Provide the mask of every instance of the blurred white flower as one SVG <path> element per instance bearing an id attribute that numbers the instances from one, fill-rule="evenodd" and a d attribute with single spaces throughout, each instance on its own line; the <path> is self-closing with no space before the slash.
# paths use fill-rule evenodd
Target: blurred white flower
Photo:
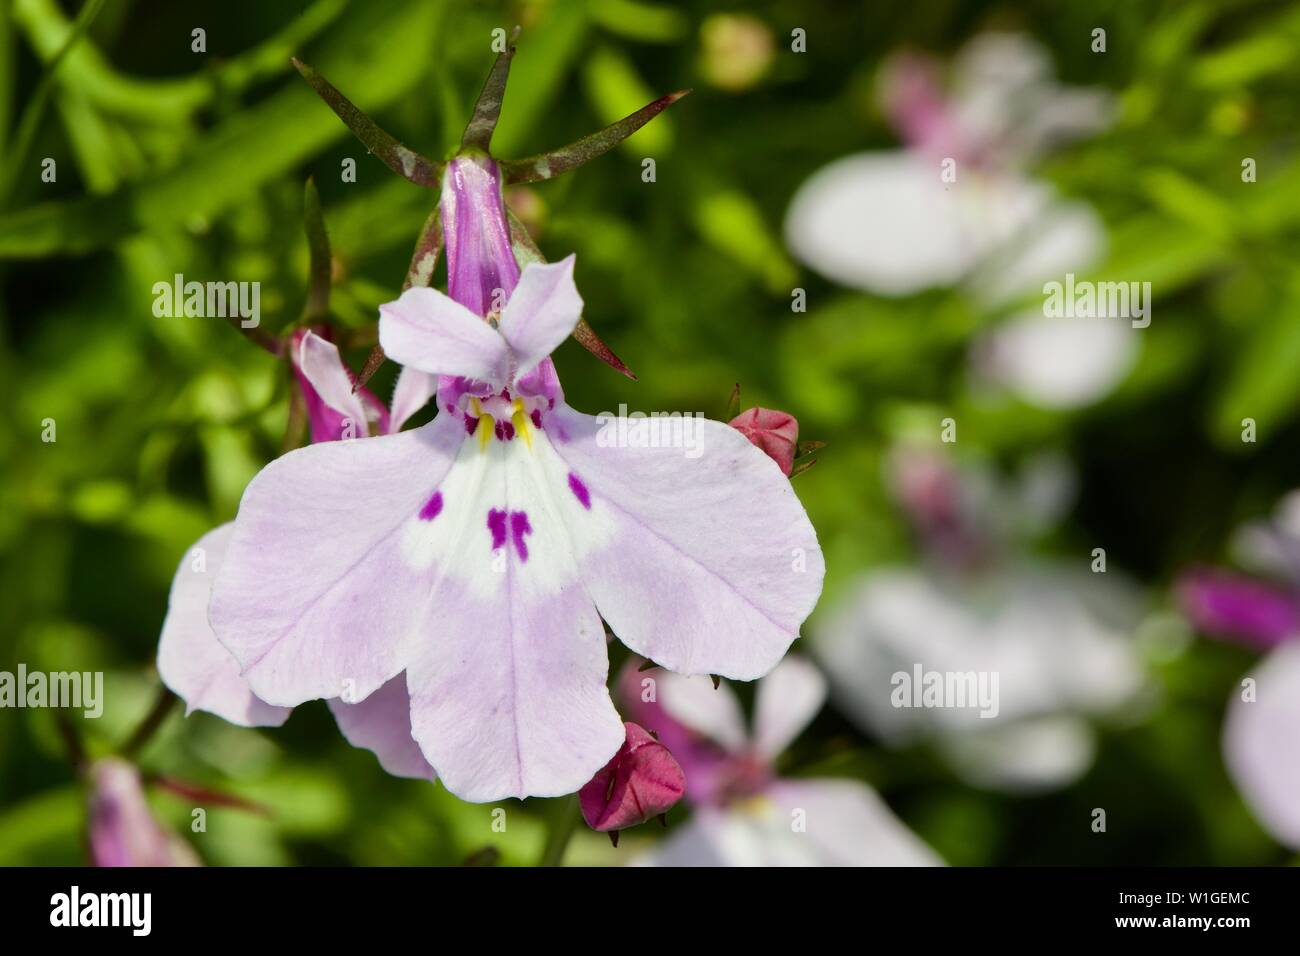
<path id="1" fill-rule="evenodd" d="M 1009 34 L 985 34 L 972 41 L 956 58 L 945 90 L 937 64 L 912 54 L 894 55 L 881 69 L 878 86 L 885 111 L 903 141 L 903 150 L 863 152 L 837 160 L 815 173 L 795 193 L 785 223 L 786 240 L 795 257 L 834 282 L 878 294 L 900 297 L 934 287 L 963 285 L 985 307 L 1007 304 L 1070 272 L 1082 272 L 1100 259 L 1105 247 L 1105 227 L 1087 203 L 1063 200 L 1050 185 L 1027 177 L 1025 167 L 1057 142 L 1101 129 L 1107 121 L 1110 100 L 1101 90 L 1064 88 L 1053 80 L 1046 54 L 1031 38 Z M 974 346 L 980 374 L 1028 402 L 1051 408 L 1077 407 L 1102 398 L 1127 372 L 1133 363 L 1138 341 L 1125 323 L 1103 319 L 1053 319 L 1031 312 L 980 337 Z"/>
<path id="2" fill-rule="evenodd" d="M 1019 485 L 1031 514 L 1022 521 L 1011 514 L 1018 507 L 1005 486 L 991 491 L 985 474 L 970 480 L 937 452 L 901 448 L 893 457 L 894 487 L 918 532 L 929 562 L 923 567 L 880 568 L 866 575 L 844 602 L 813 631 L 812 648 L 830 676 L 833 698 L 843 712 L 890 745 L 902 746 L 925 740 L 934 744 L 963 778 L 977 786 L 1016 791 L 1049 790 L 1072 782 L 1090 766 L 1095 744 L 1089 718 L 1114 712 L 1135 700 L 1145 681 L 1131 636 L 1141 612 L 1136 590 L 1114 569 L 1092 574 L 1085 554 L 1075 566 L 1019 557 L 1013 535 L 1042 524 L 1043 499 L 1057 499 L 1030 480 Z M 996 711 L 944 699 L 936 706 L 901 706 L 894 689 L 914 674 L 985 675 L 996 691 Z M 989 503 L 996 501 L 998 520 L 991 520 Z"/>

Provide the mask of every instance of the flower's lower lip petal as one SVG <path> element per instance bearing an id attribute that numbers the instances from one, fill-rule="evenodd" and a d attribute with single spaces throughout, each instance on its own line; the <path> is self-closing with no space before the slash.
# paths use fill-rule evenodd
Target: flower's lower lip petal
<path id="1" fill-rule="evenodd" d="M 633 650 L 680 674 L 710 673 L 749 681 L 768 672 L 783 657 L 820 595 L 825 566 L 815 532 L 792 487 L 777 465 L 730 426 L 699 418 L 691 419 L 691 441 L 659 442 L 660 447 L 637 447 L 630 434 L 618 437 L 619 419 L 597 419 L 558 404 L 546 424 L 559 456 L 590 492 L 589 523 L 599 530 L 599 542 L 584 554 L 584 581 L 599 610 L 619 638 Z"/>
<path id="2" fill-rule="evenodd" d="M 234 530 L 234 523 L 227 523 L 207 533 L 185 552 L 172 583 L 167 615 L 163 625 L 156 666 L 165 685 L 185 701 L 188 711 L 199 710 L 214 714 L 239 726 L 280 726 L 288 718 L 292 709 L 269 705 L 254 695 L 240 672 L 239 664 L 226 648 L 219 643 L 208 622 L 208 607 L 213 581 L 222 562 Z"/>
<path id="3" fill-rule="evenodd" d="M 440 415 L 429 425 L 397 435 L 315 445 L 294 451 L 267 466 L 246 489 L 230 546 L 213 589 L 209 617 L 218 638 L 239 661 L 254 693 L 268 702 L 291 706 L 311 699 L 350 696 L 363 700 L 403 669 L 403 640 L 421 635 L 430 583 L 403 560 L 400 543 L 403 526 L 412 521 L 445 477 L 464 438 L 463 425 L 455 417 Z"/>
<path id="4" fill-rule="evenodd" d="M 431 616 L 428 638 L 409 664 L 413 733 L 449 791 L 467 802 L 485 802 L 508 797 L 556 796 L 577 791 L 609 760 L 623 742 L 623 727 L 606 690 L 607 660 L 603 627 L 587 595 L 577 585 L 552 595 L 520 599 L 504 581 L 499 599 L 478 597 L 454 583 L 439 589 L 438 611 Z"/>
<path id="5" fill-rule="evenodd" d="M 553 796 L 575 792 L 603 766 L 624 742 L 623 726 L 606 689 L 608 658 L 603 624 L 582 584 L 569 527 L 577 504 L 552 472 L 560 468 L 542 431 L 508 440 L 470 438 L 443 486 L 445 506 L 434 522 L 411 526 L 405 544 L 411 566 L 428 568 L 428 613 L 421 639 L 413 643 L 407 664 L 414 736 L 448 790 L 465 801 L 484 802 L 506 797 Z"/>
<path id="6" fill-rule="evenodd" d="M 369 750 L 375 754 L 384 770 L 393 776 L 433 780 L 436 776 L 411 735 L 410 703 L 404 674 L 399 674 L 362 701 L 349 704 L 337 698 L 330 701 L 329 706 L 344 737 L 354 746 Z"/>
<path id="7" fill-rule="evenodd" d="M 885 802 L 869 786 L 857 781 L 831 779 L 775 780 L 766 791 L 771 813 L 759 814 L 763 831 L 764 865 L 784 866 L 799 863 L 828 866 L 940 866 L 944 862 L 894 814 Z M 797 813 L 806 825 L 804 832 L 795 832 L 790 825 Z"/>

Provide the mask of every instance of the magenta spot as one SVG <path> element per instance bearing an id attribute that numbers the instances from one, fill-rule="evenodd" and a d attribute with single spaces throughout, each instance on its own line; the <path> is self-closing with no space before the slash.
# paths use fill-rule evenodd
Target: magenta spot
<path id="1" fill-rule="evenodd" d="M 490 509 L 487 518 L 487 526 L 492 536 L 492 550 L 494 551 L 504 546 L 506 539 L 506 530 L 507 512 L 499 509 Z"/>
<path id="2" fill-rule="evenodd" d="M 590 510 L 591 507 L 589 491 L 583 482 L 576 474 L 571 472 L 568 476 L 568 481 L 570 489 L 578 499 L 585 509 Z"/>
<path id="3" fill-rule="evenodd" d="M 540 430 L 543 430 L 541 415 L 539 409 L 533 409 L 530 416 L 534 426 Z"/>
<path id="4" fill-rule="evenodd" d="M 478 419 L 467 415 L 465 418 L 464 423 L 467 434 L 474 434 L 478 423 Z"/>
<path id="5" fill-rule="evenodd" d="M 454 414 L 456 413 L 456 408 L 454 404 L 448 403 L 446 406 L 447 413 Z"/>
<path id="6" fill-rule="evenodd" d="M 495 435 L 498 440 L 504 440 L 503 422 L 497 420 L 494 424 L 494 431 Z"/>
<path id="7" fill-rule="evenodd" d="M 441 513 L 443 506 L 443 499 L 440 491 L 436 491 L 429 499 L 422 508 L 419 513 L 419 518 L 424 521 L 431 521 Z"/>
<path id="8" fill-rule="evenodd" d="M 526 512 L 518 511 L 510 514 L 511 531 L 516 551 L 521 561 L 528 561 L 528 551 L 524 536 L 533 532 Z"/>
<path id="9" fill-rule="evenodd" d="M 515 434 L 515 430 L 513 424 L 507 420 L 502 423 L 504 438 L 507 441 L 513 440 Z"/>

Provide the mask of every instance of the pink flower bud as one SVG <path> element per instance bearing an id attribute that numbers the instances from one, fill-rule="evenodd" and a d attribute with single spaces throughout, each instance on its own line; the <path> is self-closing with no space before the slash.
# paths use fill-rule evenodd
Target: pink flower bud
<path id="1" fill-rule="evenodd" d="M 685 785 L 684 773 L 668 749 L 637 724 L 625 722 L 626 741 L 611 760 L 578 792 L 584 820 L 592 829 L 603 832 L 620 830 L 643 822 L 668 810 L 683 796 Z"/>
<path id="2" fill-rule="evenodd" d="M 798 437 L 798 422 L 793 416 L 781 411 L 754 407 L 743 412 L 730 421 L 729 425 L 737 429 L 752 443 L 775 461 L 787 476 L 792 471 Z"/>

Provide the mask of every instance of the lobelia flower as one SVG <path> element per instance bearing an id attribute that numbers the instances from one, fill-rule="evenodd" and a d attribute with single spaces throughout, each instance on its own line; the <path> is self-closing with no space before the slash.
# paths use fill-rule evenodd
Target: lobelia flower
<path id="1" fill-rule="evenodd" d="M 1223 730 L 1224 757 L 1229 774 L 1256 818 L 1281 844 L 1300 851 L 1300 491 L 1292 491 L 1279 503 L 1273 521 L 1248 523 L 1237 535 L 1233 545 L 1238 562 L 1253 572 L 1249 575 L 1197 568 L 1180 576 L 1175 591 L 1187 617 L 1197 630 L 1212 636 L 1228 638 L 1268 652 L 1246 676 L 1253 679 L 1253 694 L 1240 687 L 1231 697 Z"/>
<path id="2" fill-rule="evenodd" d="M 880 70 L 878 88 L 886 116 L 904 142 L 903 150 L 865 152 L 839 159 L 813 175 L 795 194 L 786 218 L 786 241 L 797 259 L 836 282 L 877 294 L 900 297 L 938 286 L 966 285 L 987 307 L 1006 304 L 1072 272 L 1083 272 L 1099 259 L 1104 246 L 1104 227 L 1088 204 L 1060 200 L 1051 187 L 1022 173 L 1034 158 L 1058 141 L 1102 128 L 1108 111 L 1106 98 L 1098 91 L 1060 87 L 1053 81 L 1047 55 L 1034 41 L 1019 35 L 993 33 L 975 38 L 957 57 L 947 92 L 937 64 L 916 54 L 895 54 Z M 975 373 L 1032 403 L 1049 408 L 1069 408 L 1093 402 L 1110 391 L 1134 365 L 1137 341 L 1129 322 L 1121 319 L 1046 318 L 1037 307 L 996 326 L 972 345 L 971 361 Z M 941 177 L 947 161 L 954 162 L 955 182 Z"/>
<path id="3" fill-rule="evenodd" d="M 602 617 L 628 647 L 674 671 L 754 680 L 776 666 L 817 601 L 824 569 L 815 533 L 781 469 L 736 431 L 718 422 L 701 422 L 701 456 L 691 459 L 674 447 L 603 447 L 601 421 L 567 407 L 549 353 L 575 330 L 583 305 L 573 280 L 573 256 L 554 265 L 531 262 L 521 271 L 512 251 L 497 162 L 480 150 L 465 150 L 446 166 L 440 213 L 446 240 L 449 295 L 416 285 L 380 309 L 379 341 L 387 357 L 438 378 L 438 416 L 422 429 L 365 440 L 311 445 L 269 464 L 247 488 L 212 594 L 208 618 L 257 698 L 283 708 L 352 688 L 362 701 L 405 674 L 412 736 L 449 791 L 470 801 L 572 793 L 588 782 L 624 742 L 624 729 L 606 690 L 607 657 Z"/>
<path id="4" fill-rule="evenodd" d="M 791 655 L 757 684 L 753 732 L 747 732 L 738 700 L 727 686 L 713 687 L 708 678 L 689 678 L 673 674 L 644 674 L 628 666 L 620 680 L 620 693 L 630 713 L 674 753 L 685 774 L 687 800 L 694 810 L 691 821 L 674 832 L 639 864 L 667 866 L 935 865 L 943 862 L 891 812 L 867 784 L 845 779 L 783 779 L 775 773 L 775 761 L 822 708 L 826 693 L 824 679 L 810 663 Z"/>
<path id="5" fill-rule="evenodd" d="M 588 826 L 599 832 L 608 832 L 617 847 L 617 832 L 663 814 L 680 800 L 685 790 L 685 781 L 682 769 L 666 747 L 637 724 L 625 721 L 626 740 L 611 760 L 579 792 L 581 812 Z"/>
<path id="6" fill-rule="evenodd" d="M 919 537 L 926 560 L 922 567 L 887 567 L 868 572 L 812 636 L 812 649 L 830 676 L 835 701 L 846 715 L 893 747 L 931 741 L 964 779 L 978 786 L 1011 791 L 1043 791 L 1071 783 L 1090 765 L 1095 744 L 1089 718 L 1117 712 L 1136 702 L 1145 681 L 1131 637 L 1140 613 L 1133 587 L 1113 567 L 1104 574 L 1020 555 L 1012 540 L 1041 531 L 1068 502 L 1065 476 L 1050 463 L 1028 473 L 1020 488 L 1003 486 L 981 471 L 960 471 L 936 449 L 901 446 L 891 454 L 889 479 Z M 931 675 L 974 675 L 978 686 L 966 685 L 968 699 L 927 702 L 922 691 Z"/>
<path id="7" fill-rule="evenodd" d="M 191 847 L 175 833 L 155 818 L 148 804 L 138 772 L 131 764 L 119 758 L 110 757 L 97 760 L 89 769 L 90 796 L 89 803 L 89 848 L 92 865 L 102 867 L 158 867 L 197 866 L 201 863 Z"/>
<path id="8" fill-rule="evenodd" d="M 186 702 L 187 712 L 205 711 L 242 726 L 280 726 L 288 718 L 292 708 L 269 705 L 254 694 L 241 674 L 238 662 L 218 640 L 207 619 L 212 584 L 224 560 L 234 529 L 233 521 L 211 530 L 189 548 L 174 577 L 156 663 L 164 684 Z M 434 379 L 413 369 L 404 369 L 395 386 L 391 413 L 375 395 L 362 388 L 353 393 L 353 381 L 335 346 L 312 331 L 300 330 L 291 337 L 290 359 L 308 411 L 312 441 L 322 442 L 398 431 L 409 417 L 425 405 L 435 386 Z M 432 778 L 432 772 L 411 740 L 405 686 L 398 677 L 364 700 L 350 705 L 336 695 L 329 703 L 345 737 L 354 745 L 373 751 L 386 771 L 402 777 Z"/>

